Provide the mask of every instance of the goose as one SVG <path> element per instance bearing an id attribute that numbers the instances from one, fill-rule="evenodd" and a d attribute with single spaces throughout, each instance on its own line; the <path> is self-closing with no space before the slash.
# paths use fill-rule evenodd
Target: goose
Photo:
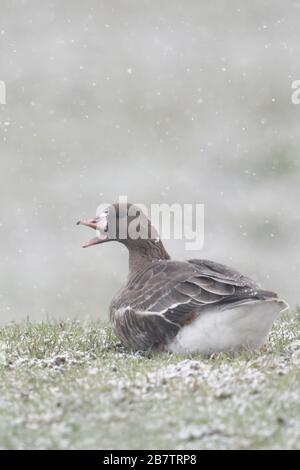
<path id="1" fill-rule="evenodd" d="M 204 355 L 211 355 L 215 353 L 237 351 L 245 348 L 252 351 L 265 346 L 274 321 L 279 314 L 288 308 L 288 304 L 273 292 L 261 289 L 256 282 L 223 264 L 204 259 L 192 259 L 185 261 L 176 261 L 171 259 L 151 222 L 138 207 L 131 204 L 116 203 L 107 207 L 100 215 L 91 219 L 81 220 L 77 223 L 96 230 L 97 235 L 83 245 L 84 248 L 112 241 L 116 241 L 127 247 L 129 254 L 129 272 L 127 282 L 112 299 L 109 310 L 109 317 L 118 338 L 129 350 L 142 351 L 170 352 L 183 355 L 198 353 Z M 132 237 L 128 230 L 131 224 L 137 222 L 139 233 L 146 229 L 148 237 L 137 236 Z"/>

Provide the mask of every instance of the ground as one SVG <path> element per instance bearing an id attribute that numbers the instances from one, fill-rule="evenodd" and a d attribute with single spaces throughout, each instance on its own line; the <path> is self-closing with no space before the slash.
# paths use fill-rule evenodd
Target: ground
<path id="1" fill-rule="evenodd" d="M 300 314 L 280 318 L 273 327 L 268 347 L 256 355 L 245 351 L 233 356 L 219 355 L 210 358 L 194 357 L 184 358 L 169 354 L 152 356 L 128 353 L 118 342 L 110 328 L 97 323 L 85 324 L 75 321 L 61 323 L 11 324 L 0 329 L 0 449 L 74 449 L 230 449 L 279 448 L 300 449 Z"/>

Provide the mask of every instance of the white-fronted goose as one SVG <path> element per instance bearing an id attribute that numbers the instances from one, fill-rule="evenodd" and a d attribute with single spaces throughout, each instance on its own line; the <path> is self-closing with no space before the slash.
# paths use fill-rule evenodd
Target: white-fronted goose
<path id="1" fill-rule="evenodd" d="M 225 265 L 206 260 L 191 259 L 185 262 L 172 261 L 148 219 L 140 213 L 140 224 L 152 230 L 152 236 L 147 239 L 141 238 L 133 239 L 128 236 L 120 237 L 123 225 L 126 229 L 135 218 L 127 214 L 132 205 L 113 204 L 98 217 L 88 220 L 82 220 L 77 223 L 96 229 L 98 235 L 82 246 L 86 247 L 110 241 L 118 241 L 127 247 L 129 252 L 129 276 L 126 284 L 113 299 L 110 306 L 110 319 L 120 340 L 129 348 L 135 350 L 166 350 L 181 354 L 195 353 L 210 354 L 216 352 L 236 350 L 241 348 L 256 349 L 265 344 L 270 330 L 275 319 L 280 312 L 287 308 L 286 302 L 278 299 L 275 293 L 261 289 L 258 284 Z M 114 235 L 111 237 L 111 227 L 114 226 Z"/>

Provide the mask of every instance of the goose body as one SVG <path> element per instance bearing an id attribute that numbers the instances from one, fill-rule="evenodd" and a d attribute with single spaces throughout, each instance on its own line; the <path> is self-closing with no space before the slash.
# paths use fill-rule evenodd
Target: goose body
<path id="1" fill-rule="evenodd" d="M 218 352 L 238 350 L 244 348 L 256 350 L 266 343 L 272 324 L 279 313 L 288 307 L 286 302 L 278 299 L 275 293 L 263 290 L 251 279 L 224 265 L 207 260 L 192 259 L 184 262 L 171 260 L 157 235 L 147 239 L 116 239 L 126 245 L 129 251 L 129 274 L 127 283 L 117 294 L 111 302 L 109 316 L 118 337 L 130 350 L 144 350 L 169 351 L 179 354 L 201 353 L 207 355 Z M 98 236 L 83 246 L 88 246 L 112 240 L 108 235 L 109 209 L 106 214 L 94 219 L 79 222 L 99 230 Z M 128 214 L 128 205 L 125 210 L 125 216 L 121 217 L 119 205 L 114 205 L 118 225 Z M 150 221 L 144 217 L 144 223 L 151 227 Z"/>

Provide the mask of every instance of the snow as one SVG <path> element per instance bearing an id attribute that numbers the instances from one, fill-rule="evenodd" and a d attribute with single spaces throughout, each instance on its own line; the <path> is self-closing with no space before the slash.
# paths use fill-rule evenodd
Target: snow
<path id="1" fill-rule="evenodd" d="M 128 200 L 147 202 L 206 203 L 205 247 L 193 255 L 227 263 L 265 283 L 263 287 L 277 291 L 293 305 L 299 302 L 299 283 L 300 267 L 295 255 L 300 250 L 299 187 L 299 109 L 290 102 L 291 84 L 298 79 L 299 33 L 296 4 L 290 10 L 279 0 L 272 2 L 272 9 L 264 1 L 221 8 L 218 4 L 202 4 L 194 0 L 183 10 L 177 1 L 171 9 L 149 1 L 147 6 L 112 8 L 109 2 L 99 9 L 93 0 L 91 9 L 82 4 L 67 9 L 57 1 L 53 7 L 8 4 L 1 7 L 1 38 L 0 77 L 7 85 L 7 105 L 0 105 L 1 186 L 6 204 L 2 206 L 0 255 L 3 273 L 1 283 L 10 300 L 11 311 L 7 314 L 3 303 L 2 323 L 27 317 L 42 319 L 40 312 L 47 310 L 56 318 L 72 315 L 82 318 L 87 313 L 94 318 L 106 318 L 109 301 L 126 277 L 127 256 L 115 245 L 103 247 L 85 256 L 80 249 L 82 235 L 72 227 L 79 214 L 94 213 L 104 193 L 107 202 L 115 202 L 120 192 L 128 194 Z M 175 259 L 185 259 L 184 242 L 170 240 L 167 247 Z M 30 231 L 30 237 L 17 227 L 20 215 L 15 209 L 22 204 L 22 218 Z M 72 295 L 64 295 L 63 302 L 55 300 L 62 285 Z M 44 291 L 33 289 L 42 276 Z M 38 211 L 32 196 L 44 203 Z M 16 285 L 26 287 L 15 296 Z M 51 260 L 45 269 L 45 255 Z M 285 253 L 280 257 L 279 246 Z M 111 271 L 107 273 L 108 259 Z"/>

